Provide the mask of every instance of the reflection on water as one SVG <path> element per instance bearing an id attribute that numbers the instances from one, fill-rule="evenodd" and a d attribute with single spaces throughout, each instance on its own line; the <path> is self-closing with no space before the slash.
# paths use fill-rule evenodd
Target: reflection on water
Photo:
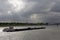
<path id="1" fill-rule="evenodd" d="M 52 25 L 48 26 L 43 26 L 42 27 L 46 27 L 46 29 L 33 30 L 25 31 L 13 32 L 2 32 L 2 30 L 6 27 L 0 27 L 0 40 L 60 40 L 60 24 L 58 27 L 55 25 L 50 26 Z M 42 26 L 22 26 L 20 27 L 14 27 L 19 29 L 20 28 L 33 27 L 40 27 Z"/>

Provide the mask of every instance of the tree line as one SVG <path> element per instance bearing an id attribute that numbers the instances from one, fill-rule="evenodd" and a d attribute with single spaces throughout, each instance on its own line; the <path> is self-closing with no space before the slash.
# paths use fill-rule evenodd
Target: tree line
<path id="1" fill-rule="evenodd" d="M 33 25 L 48 25 L 48 23 L 0 23 L 0 26 L 22 26 Z"/>

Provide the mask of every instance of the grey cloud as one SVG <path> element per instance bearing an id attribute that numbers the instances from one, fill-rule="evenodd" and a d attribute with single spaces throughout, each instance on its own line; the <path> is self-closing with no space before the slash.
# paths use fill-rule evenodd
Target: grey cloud
<path id="1" fill-rule="evenodd" d="M 49 15 L 45 18 L 45 22 L 54 23 L 60 23 L 60 13 L 57 13 L 53 12 L 49 14 L 46 15 Z"/>
<path id="2" fill-rule="evenodd" d="M 49 22 L 49 23 L 52 22 L 53 24 L 54 22 L 60 22 L 59 20 L 60 20 L 59 17 L 60 17 L 60 14 L 58 13 L 60 9 L 59 9 L 60 6 L 59 6 L 59 3 L 57 3 L 59 0 L 56 1 L 56 0 L 23 0 L 23 2 L 25 2 L 25 7 L 22 9 L 20 11 L 16 12 L 14 10 L 13 11 L 11 7 L 12 5 L 8 3 L 8 1 L 7 0 L 0 0 L 0 4 L 1 6 L 0 6 L 0 13 L 2 14 L 0 15 L 0 21 L 10 21 L 10 22 Z M 36 18 L 33 17 L 33 19 L 31 18 L 31 16 L 37 15 Z M 8 14 L 8 11 L 12 11 L 10 14 Z M 55 2 L 56 4 L 54 4 Z M 12 14 L 11 16 L 10 14 Z M 57 10 L 59 10 L 57 11 Z M 53 4 L 53 5 L 52 5 Z M 56 9 L 55 9 L 56 8 Z M 56 10 L 56 11 L 55 10 Z M 53 12 L 52 11 L 53 11 Z M 52 13 L 51 12 L 52 12 Z M 57 13 L 56 13 L 57 12 Z"/>
<path id="3" fill-rule="evenodd" d="M 51 11 L 56 12 L 60 12 L 60 2 L 57 2 L 54 7 L 52 7 Z"/>

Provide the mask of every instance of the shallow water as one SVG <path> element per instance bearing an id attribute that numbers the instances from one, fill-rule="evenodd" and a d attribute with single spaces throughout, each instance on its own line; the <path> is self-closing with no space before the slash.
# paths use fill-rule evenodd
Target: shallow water
<path id="1" fill-rule="evenodd" d="M 60 24 L 58 27 L 55 25 L 51 25 L 53 26 L 42 26 L 47 28 L 45 29 L 33 30 L 24 31 L 14 32 L 5 32 L 1 31 L 6 27 L 0 27 L 0 40 L 60 40 Z M 22 26 L 20 27 L 14 27 L 16 28 L 20 28 L 33 27 L 42 27 L 40 26 L 23 26 L 25 27 Z"/>

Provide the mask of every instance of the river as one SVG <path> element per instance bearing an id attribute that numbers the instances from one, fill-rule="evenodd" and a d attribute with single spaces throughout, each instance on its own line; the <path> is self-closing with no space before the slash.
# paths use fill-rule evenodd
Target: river
<path id="1" fill-rule="evenodd" d="M 3 32 L 2 30 L 7 27 L 0 27 L 0 40 L 60 40 L 60 24 L 58 27 L 55 25 L 51 25 L 53 26 L 43 26 L 42 27 L 46 27 L 46 29 L 31 30 L 24 31 L 14 32 Z M 41 26 L 21 26 L 19 27 L 14 27 L 16 28 L 20 28 L 33 27 L 41 27 Z"/>

